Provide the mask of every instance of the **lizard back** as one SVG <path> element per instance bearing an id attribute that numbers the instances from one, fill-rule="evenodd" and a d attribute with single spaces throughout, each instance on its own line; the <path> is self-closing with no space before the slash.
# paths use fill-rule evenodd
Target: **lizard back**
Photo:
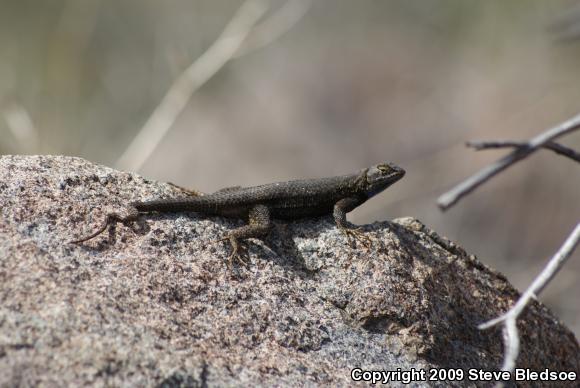
<path id="1" fill-rule="evenodd" d="M 344 197 L 363 194 L 356 192 L 356 180 L 359 174 L 317 179 L 299 180 L 266 184 L 252 187 L 227 188 L 213 193 L 197 197 L 190 197 L 139 202 L 132 204 L 140 211 L 160 211 L 164 212 L 181 211 L 199 211 L 205 214 L 220 215 L 230 217 L 245 217 L 250 209 L 257 204 L 266 205 L 270 210 L 271 216 L 275 218 L 292 219 L 331 213 L 335 203 Z"/>

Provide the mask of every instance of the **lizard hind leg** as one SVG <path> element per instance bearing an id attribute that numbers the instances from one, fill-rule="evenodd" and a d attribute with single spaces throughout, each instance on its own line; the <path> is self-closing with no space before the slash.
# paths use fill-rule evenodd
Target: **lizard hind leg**
<path id="1" fill-rule="evenodd" d="M 120 215 L 114 212 L 107 214 L 102 224 L 92 233 L 88 235 L 81 238 L 74 240 L 68 242 L 74 244 L 78 244 L 89 240 L 99 235 L 105 231 L 107 227 L 114 224 L 118 222 L 127 223 L 138 219 L 139 213 L 135 207 L 131 207 L 130 212 L 125 216 Z"/>
<path id="2" fill-rule="evenodd" d="M 235 260 L 246 266 L 249 264 L 242 258 L 241 252 L 247 249 L 241 244 L 240 240 L 244 240 L 249 238 L 262 237 L 268 234 L 272 227 L 273 226 L 270 217 L 270 212 L 267 206 L 263 205 L 256 205 L 250 209 L 248 216 L 249 220 L 249 224 L 233 230 L 227 235 L 228 236 L 218 241 L 229 240 L 232 248 L 232 252 L 228 258 L 230 265 Z"/>

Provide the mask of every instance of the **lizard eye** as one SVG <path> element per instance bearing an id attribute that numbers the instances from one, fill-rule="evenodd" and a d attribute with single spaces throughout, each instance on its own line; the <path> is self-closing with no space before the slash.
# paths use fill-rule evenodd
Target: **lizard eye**
<path id="1" fill-rule="evenodd" d="M 385 175 L 391 172 L 392 170 L 392 168 L 390 166 L 386 165 L 378 165 L 377 168 L 379 171 Z"/>
<path id="2" fill-rule="evenodd" d="M 393 164 L 389 163 L 384 163 L 377 165 L 371 169 L 370 175 L 374 177 L 375 179 L 388 177 L 392 176 L 394 177 L 399 176 L 399 180 L 405 173 L 405 171 L 399 167 Z"/>
<path id="3" fill-rule="evenodd" d="M 366 171 L 367 185 L 366 191 L 369 198 L 385 189 L 386 188 L 403 177 L 405 173 L 405 171 L 399 167 L 389 163 L 381 163 L 370 168 Z"/>

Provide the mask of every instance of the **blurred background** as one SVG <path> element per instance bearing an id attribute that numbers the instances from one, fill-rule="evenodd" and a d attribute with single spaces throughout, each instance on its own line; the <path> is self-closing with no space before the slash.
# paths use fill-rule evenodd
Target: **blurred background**
<path id="1" fill-rule="evenodd" d="M 351 222 L 365 223 L 405 216 L 416 217 L 442 235 L 458 242 L 482 261 L 504 273 L 521 290 L 525 289 L 580 219 L 580 169 L 577 163 L 544 150 L 502 173 L 443 214 L 436 206 L 436 198 L 455 184 L 505 154 L 505 150 L 476 152 L 463 146 L 466 140 L 525 140 L 580 112 L 580 3 L 576 1 L 528 1 L 400 0 L 394 1 L 302 0 L 244 1 L 222 0 L 0 0 L 0 154 L 58 154 L 75 155 L 116 168 L 138 172 L 147 177 L 205 191 L 236 185 L 251 185 L 296 178 L 331 176 L 351 172 L 387 159 L 408 170 L 405 179 L 349 215 Z M 580 251 L 576 253 L 540 297 L 576 334 L 580 334 Z M 580 150 L 580 131 L 561 139 L 561 143 Z"/>

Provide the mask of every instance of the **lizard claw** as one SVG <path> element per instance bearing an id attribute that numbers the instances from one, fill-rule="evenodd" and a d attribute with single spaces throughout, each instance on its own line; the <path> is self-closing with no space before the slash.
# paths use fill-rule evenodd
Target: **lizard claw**
<path id="1" fill-rule="evenodd" d="M 218 243 L 224 241 L 229 240 L 232 248 L 232 253 L 228 256 L 227 260 L 228 262 L 228 266 L 233 267 L 234 260 L 246 267 L 250 266 L 248 262 L 242 258 L 242 254 L 247 254 L 247 248 L 239 243 L 237 239 L 228 236 L 214 241 L 213 243 Z"/>
<path id="2" fill-rule="evenodd" d="M 371 239 L 367 236 L 365 234 L 360 227 L 356 228 L 349 228 L 343 227 L 345 228 L 341 228 L 342 233 L 346 236 L 349 241 L 358 241 L 362 243 L 362 245 L 368 249 L 371 245 Z"/>
<path id="3" fill-rule="evenodd" d="M 234 267 L 233 266 L 234 259 L 236 261 L 245 267 L 249 267 L 249 263 L 245 260 L 243 259 L 241 254 L 237 251 L 241 250 L 243 251 L 246 249 L 242 248 L 237 248 L 239 249 L 234 249 L 233 251 L 228 258 L 228 262 L 230 267 Z"/>

